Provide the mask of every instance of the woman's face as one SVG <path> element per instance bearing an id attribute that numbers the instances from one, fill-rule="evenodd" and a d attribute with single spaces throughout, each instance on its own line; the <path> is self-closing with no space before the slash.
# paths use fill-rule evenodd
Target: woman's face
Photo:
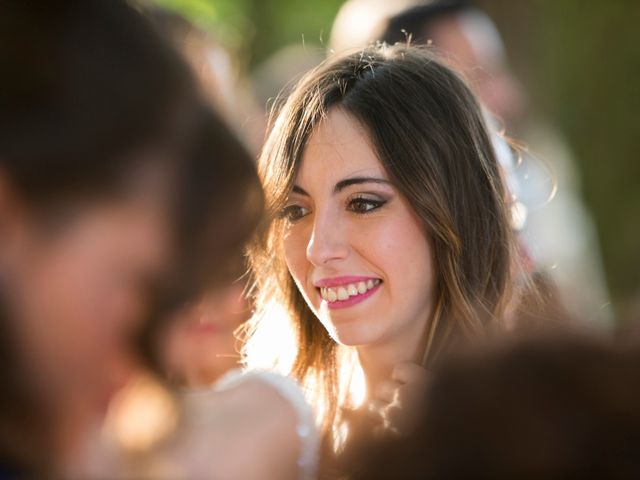
<path id="1" fill-rule="evenodd" d="M 210 385 L 216 380 L 230 370 L 239 366 L 240 356 L 238 352 L 239 345 L 234 333 L 250 315 L 250 307 L 244 299 L 242 283 L 211 289 L 199 301 L 177 313 L 170 321 L 162 343 L 167 369 L 172 377 L 189 387 L 198 387 Z"/>
<path id="2" fill-rule="evenodd" d="M 396 345 L 400 348 L 415 349 L 421 344 L 425 327 L 431 312 L 434 286 L 433 260 L 425 229 L 407 201 L 390 181 L 371 145 L 367 134 L 361 125 L 341 109 L 333 109 L 313 133 L 305 150 L 293 190 L 283 213 L 287 222 L 284 246 L 286 261 L 291 274 L 310 307 L 333 338 L 341 344 L 355 346 Z"/>
<path id="3" fill-rule="evenodd" d="M 14 205 L 11 209 L 5 204 L 2 209 L 6 228 L 1 255 L 2 274 L 13 331 L 22 359 L 26 364 L 31 379 L 46 392 L 75 392 L 101 402 L 124 380 L 130 366 L 133 335 L 147 311 L 150 282 L 165 268 L 169 255 L 167 206 L 161 182 L 148 179 L 131 186 L 132 191 L 116 199 L 90 204 L 75 204 L 60 217 L 36 215 Z"/>

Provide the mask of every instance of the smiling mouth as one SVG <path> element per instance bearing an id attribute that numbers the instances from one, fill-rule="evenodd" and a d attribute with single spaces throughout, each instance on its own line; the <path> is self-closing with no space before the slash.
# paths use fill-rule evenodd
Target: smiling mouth
<path id="1" fill-rule="evenodd" d="M 352 298 L 361 297 L 365 296 L 369 292 L 379 286 L 381 283 L 381 279 L 370 279 L 333 287 L 322 287 L 318 289 L 323 300 L 327 301 L 330 305 L 339 302 L 344 302 Z"/>

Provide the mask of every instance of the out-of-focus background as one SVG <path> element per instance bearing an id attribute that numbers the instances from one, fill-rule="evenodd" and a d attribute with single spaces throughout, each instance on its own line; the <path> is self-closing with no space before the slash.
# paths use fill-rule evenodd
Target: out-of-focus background
<path id="1" fill-rule="evenodd" d="M 594 235 L 585 251 L 601 283 L 595 307 L 607 312 L 602 316 L 624 321 L 640 317 L 640 120 L 640 2 L 633 0 L 587 2 L 576 0 L 479 0 L 474 3 L 488 14 L 502 36 L 509 64 L 527 95 L 525 102 L 528 119 L 544 119 L 545 129 L 532 132 L 531 122 L 512 124 L 507 132 L 528 145 L 535 157 L 560 176 L 559 189 L 569 188 L 577 194 L 591 219 L 574 227 L 572 214 L 558 217 L 557 224 L 538 241 L 545 243 L 560 229 L 575 235 L 558 247 L 568 257 L 584 243 L 581 237 Z M 251 92 L 254 109 L 242 110 L 236 120 L 238 128 L 256 131 L 244 135 L 257 151 L 261 141 L 264 113 L 279 90 L 303 71 L 319 62 L 335 44 L 332 38 L 332 25 L 344 2 L 340 0 L 156 0 L 156 4 L 182 14 L 214 39 L 228 54 L 230 60 L 222 62 L 233 74 L 230 88 L 242 84 L 245 92 Z M 341 11 L 347 33 L 366 36 L 382 11 L 400 10 L 412 0 L 351 0 L 351 12 Z M 579 282 L 582 274 L 578 268 L 565 270 L 566 280 Z M 529 205 L 534 224 L 537 205 Z M 556 266 L 552 259 L 546 265 L 553 270 Z M 568 213 L 573 200 L 567 199 Z M 573 259 L 578 264 L 584 261 L 577 257 Z"/>

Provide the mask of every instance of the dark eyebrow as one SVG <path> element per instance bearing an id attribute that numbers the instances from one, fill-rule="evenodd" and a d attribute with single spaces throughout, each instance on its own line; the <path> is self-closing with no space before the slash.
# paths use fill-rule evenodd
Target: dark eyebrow
<path id="1" fill-rule="evenodd" d="M 335 185 L 334 189 L 334 193 L 338 193 L 343 190 L 349 186 L 354 185 L 366 183 L 391 184 L 391 182 L 385 179 L 373 177 L 353 177 L 340 181 Z"/>
<path id="2" fill-rule="evenodd" d="M 340 181 L 335 185 L 334 189 L 334 193 L 338 193 L 348 187 L 352 185 L 367 183 L 387 184 L 391 184 L 391 182 L 385 179 L 373 177 L 353 177 Z M 303 188 L 295 184 L 292 188 L 292 192 L 298 194 L 305 196 L 310 196 Z"/>
<path id="3" fill-rule="evenodd" d="M 297 185 L 294 185 L 292 188 L 293 193 L 295 193 L 306 196 L 310 196 L 306 191 Z"/>

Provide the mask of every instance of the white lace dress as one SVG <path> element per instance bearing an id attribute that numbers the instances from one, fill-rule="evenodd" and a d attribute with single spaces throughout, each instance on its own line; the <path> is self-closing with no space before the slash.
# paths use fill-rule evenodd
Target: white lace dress
<path id="1" fill-rule="evenodd" d="M 305 399 L 301 389 L 293 379 L 270 372 L 264 371 L 255 371 L 243 372 L 239 370 L 234 370 L 210 387 L 205 389 L 186 392 L 182 394 L 188 424 L 197 425 L 197 428 L 189 428 L 190 445 L 198 450 L 212 447 L 211 443 L 206 440 L 212 429 L 224 422 L 218 415 L 215 408 L 212 408 L 216 397 L 238 387 L 242 387 L 243 383 L 258 381 L 272 389 L 294 409 L 297 419 L 296 431 L 299 442 L 298 475 L 299 480 L 312 480 L 316 478 L 319 454 L 320 438 L 313 411 Z M 199 462 L 206 461 L 210 456 L 198 454 L 191 448 L 191 460 L 197 458 Z M 196 471 L 205 471 L 206 465 L 194 465 L 193 461 L 188 461 Z M 207 423 L 213 426 L 208 428 Z M 198 434 L 196 430 L 203 433 Z"/>
<path id="2" fill-rule="evenodd" d="M 258 380 L 269 385 L 292 406 L 297 415 L 297 425 L 296 430 L 300 443 L 300 453 L 298 464 L 301 480 L 312 480 L 316 478 L 319 457 L 320 437 L 316 424 L 313 410 L 306 400 L 300 387 L 296 381 L 291 378 L 267 371 L 252 371 L 244 372 L 240 370 L 233 370 L 216 383 L 213 388 L 217 392 L 237 386 L 248 380 Z"/>

